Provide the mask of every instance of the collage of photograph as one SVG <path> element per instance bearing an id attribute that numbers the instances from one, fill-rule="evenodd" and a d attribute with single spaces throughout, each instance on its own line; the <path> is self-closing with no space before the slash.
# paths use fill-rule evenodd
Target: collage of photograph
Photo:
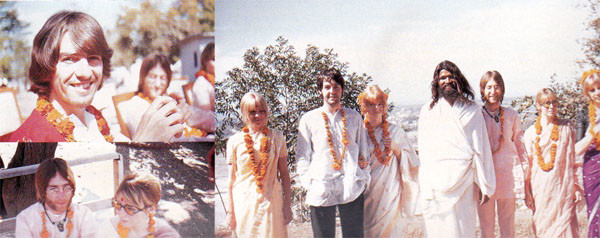
<path id="1" fill-rule="evenodd" d="M 62 238 L 223 237 L 600 237 L 600 115 L 600 0 L 415 1 L 295 0 L 63 0 L 55 1 L 0 1 L 0 237 Z"/>

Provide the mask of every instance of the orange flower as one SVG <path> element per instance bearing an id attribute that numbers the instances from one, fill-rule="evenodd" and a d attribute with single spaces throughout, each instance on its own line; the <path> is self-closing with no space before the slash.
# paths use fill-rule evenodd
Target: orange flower
<path id="1" fill-rule="evenodd" d="M 542 155 L 541 148 L 539 144 L 540 140 L 540 135 L 542 131 L 541 120 L 541 116 L 538 116 L 535 125 L 537 137 L 536 136 L 535 146 L 538 164 L 542 170 L 546 172 L 551 171 L 554 167 L 556 157 L 557 149 L 556 141 L 557 141 L 559 137 L 558 124 L 553 124 L 553 128 L 551 133 L 551 139 L 553 142 L 550 149 L 550 153 L 551 157 L 549 163 L 546 163 Z"/>
<path id="2" fill-rule="evenodd" d="M 73 132 L 75 127 L 73 123 L 66 117 L 56 110 L 46 97 L 39 97 L 37 103 L 36 110 L 51 124 L 55 127 L 60 134 L 64 137 L 67 142 L 74 142 L 77 140 L 74 139 Z M 112 135 L 110 135 L 110 129 L 100 111 L 90 105 L 86 109 L 89 113 L 93 114 L 96 119 L 100 131 L 105 138 L 109 142 L 113 142 L 114 139 Z"/>
<path id="3" fill-rule="evenodd" d="M 256 161 L 254 150 L 254 143 L 249 133 L 249 129 L 247 126 L 242 129 L 244 133 L 244 139 L 247 150 L 246 151 L 250 157 L 250 161 L 252 168 L 252 173 L 256 179 L 257 189 L 258 194 L 263 192 L 263 180 L 266 173 L 266 169 L 269 157 L 269 142 L 268 137 L 270 132 L 268 128 L 269 127 L 265 127 L 262 132 L 264 136 L 260 141 L 260 152 L 259 150 L 260 161 Z"/>
<path id="4" fill-rule="evenodd" d="M 338 159 L 334 149 L 334 147 L 331 135 L 330 127 L 329 123 L 328 118 L 325 112 L 321 112 L 325 122 L 325 127 L 327 131 L 328 144 L 330 148 L 330 152 L 332 156 L 333 162 L 333 168 L 336 170 L 340 170 L 342 166 L 342 161 L 345 156 L 345 154 L 347 150 L 347 144 L 348 146 L 349 142 L 347 139 L 347 132 L 346 119 L 345 110 L 341 109 L 342 120 L 343 126 L 342 137 L 342 141 L 343 147 L 342 156 Z"/>
<path id="5" fill-rule="evenodd" d="M 203 70 L 201 70 L 197 72 L 195 76 L 197 77 L 202 76 L 214 87 L 215 83 L 215 76 L 211 74 L 209 74 L 205 71 Z"/>
<path id="6" fill-rule="evenodd" d="M 379 144 L 376 139 L 374 133 L 374 129 L 370 124 L 369 116 L 367 116 L 364 121 L 365 126 L 367 129 L 368 134 L 374 146 L 374 152 L 379 162 L 384 165 L 387 165 L 391 157 L 391 149 L 389 146 L 385 146 L 384 150 L 385 156 L 386 154 L 385 159 L 383 158 L 381 148 L 380 150 Z M 389 125 L 386 119 L 386 115 L 384 115 L 383 118 L 382 126 L 383 132 L 383 139 L 389 138 Z"/>

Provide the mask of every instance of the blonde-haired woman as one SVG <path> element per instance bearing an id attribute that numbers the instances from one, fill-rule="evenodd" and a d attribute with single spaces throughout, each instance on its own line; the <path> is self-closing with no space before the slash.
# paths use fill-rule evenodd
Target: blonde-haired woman
<path id="1" fill-rule="evenodd" d="M 537 237 L 578 237 L 578 228 L 575 210 L 577 201 L 582 198 L 577 184 L 575 160 L 575 133 L 568 120 L 558 119 L 558 110 L 559 106 L 558 99 L 553 91 L 548 88 L 543 88 L 536 96 L 536 105 L 538 116 L 535 124 L 526 130 L 524 137 L 524 142 L 528 154 L 529 164 L 529 181 L 525 181 L 525 185 L 530 187 L 531 194 L 526 194 L 526 204 L 534 211 L 533 218 L 534 231 Z"/>
<path id="2" fill-rule="evenodd" d="M 157 178 L 149 174 L 143 173 L 135 173 L 125 176 L 118 188 L 112 202 L 116 215 L 100 224 L 96 237 L 100 238 L 113 237 L 119 237 L 123 238 L 146 237 L 164 238 L 169 237 L 180 237 L 177 231 L 172 228 L 166 221 L 156 218 L 155 214 L 158 208 L 158 203 L 161 198 L 161 187 Z"/>
<path id="3" fill-rule="evenodd" d="M 250 91 L 242 97 L 240 104 L 242 119 L 246 126 L 239 132 L 228 139 L 226 155 L 230 173 L 230 180 L 228 189 L 230 202 L 228 217 L 230 226 L 238 237 L 287 237 L 287 224 L 292 220 L 292 214 L 290 200 L 291 185 L 287 165 L 287 159 L 288 155 L 285 138 L 280 131 L 269 129 L 267 125 L 269 111 L 266 101 L 262 95 Z"/>
<path id="4" fill-rule="evenodd" d="M 365 117 L 364 121 L 369 137 L 369 161 L 371 169 L 371 181 L 365 192 L 364 215 L 365 224 L 364 228 L 366 237 L 400 237 L 405 236 L 400 221 L 400 216 L 403 211 L 405 215 L 412 215 L 418 191 L 417 177 L 419 162 L 417 155 L 412 147 L 404 130 L 400 126 L 387 122 L 387 101 L 388 95 L 381 90 L 377 85 L 367 87 L 358 97 L 362 112 Z"/>
<path id="5" fill-rule="evenodd" d="M 598 123 L 598 114 L 600 111 L 600 70 L 589 70 L 583 74 L 581 82 L 583 93 L 589 100 L 588 112 L 589 120 L 589 126 L 584 137 L 576 145 L 577 155 L 583 155 L 583 168 L 582 170 L 584 191 L 588 215 L 588 237 L 600 237 L 600 214 L 598 211 L 600 207 L 600 176 L 600 129 Z"/>

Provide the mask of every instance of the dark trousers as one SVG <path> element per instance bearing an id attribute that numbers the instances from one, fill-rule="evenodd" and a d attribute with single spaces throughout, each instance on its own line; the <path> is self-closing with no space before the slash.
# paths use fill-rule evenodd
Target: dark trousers
<path id="1" fill-rule="evenodd" d="M 340 204 L 331 206 L 321 207 L 310 206 L 311 216 L 311 221 L 314 237 L 335 237 L 335 217 L 336 205 L 339 209 L 342 231 L 342 237 L 364 237 L 364 220 L 363 216 L 364 202 L 364 196 L 362 193 L 358 198 L 351 202 L 344 204 Z"/>

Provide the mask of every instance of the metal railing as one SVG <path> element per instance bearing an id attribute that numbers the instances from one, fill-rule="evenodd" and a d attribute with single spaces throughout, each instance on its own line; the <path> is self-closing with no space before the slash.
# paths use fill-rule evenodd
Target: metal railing
<path id="1" fill-rule="evenodd" d="M 111 152 L 87 157 L 83 157 L 76 159 L 67 161 L 70 167 L 91 163 L 113 160 L 113 174 L 114 182 L 113 184 L 115 192 L 119 184 L 120 179 L 124 177 L 124 173 L 123 162 L 121 158 L 121 155 L 115 152 Z M 0 170 L 0 179 L 6 179 L 26 175 L 35 174 L 37 168 L 39 164 L 31 165 L 7 169 Z M 111 207 L 111 198 L 109 198 L 83 203 L 81 203 L 93 211 L 97 211 Z M 14 232 L 16 224 L 16 217 L 9 218 L 0 220 L 0 233 Z"/>

